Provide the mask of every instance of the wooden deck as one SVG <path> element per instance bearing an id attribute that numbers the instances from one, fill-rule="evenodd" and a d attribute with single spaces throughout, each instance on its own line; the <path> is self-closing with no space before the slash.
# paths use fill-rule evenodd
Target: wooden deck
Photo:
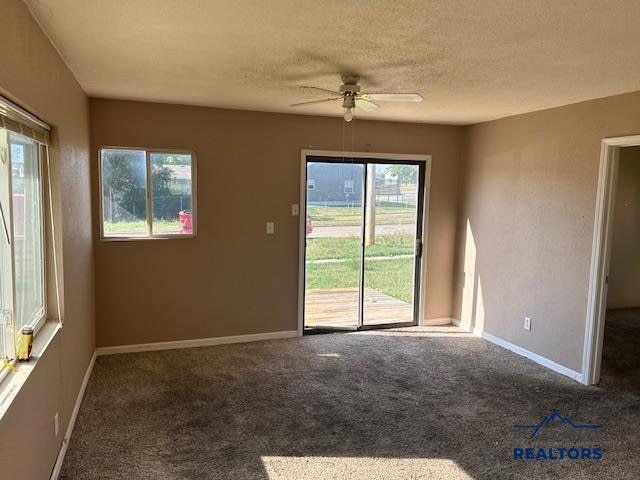
<path id="1" fill-rule="evenodd" d="M 332 327 L 357 327 L 358 315 L 358 289 L 332 289 L 320 290 L 307 290 L 305 301 L 305 327 L 315 327 L 319 326 Z M 373 289 L 365 289 L 364 296 L 364 324 L 369 325 L 413 322 L 413 306 L 407 303 Z"/>

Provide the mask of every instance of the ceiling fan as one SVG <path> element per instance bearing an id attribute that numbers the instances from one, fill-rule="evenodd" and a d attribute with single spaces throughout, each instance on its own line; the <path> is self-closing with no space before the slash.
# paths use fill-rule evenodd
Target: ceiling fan
<path id="1" fill-rule="evenodd" d="M 365 111 L 373 111 L 382 107 L 377 102 L 393 101 L 398 102 L 421 102 L 424 98 L 418 93 L 369 93 L 361 92 L 361 88 L 358 84 L 360 79 L 359 75 L 353 74 L 342 74 L 341 78 L 343 83 L 337 91 L 311 86 L 303 86 L 299 88 L 315 90 L 333 95 L 331 97 L 319 100 L 315 100 L 292 104 L 290 106 L 295 107 L 320 103 L 329 102 L 342 99 L 342 105 L 344 109 L 344 120 L 350 122 L 353 118 L 353 112 L 355 107 L 359 107 Z"/>

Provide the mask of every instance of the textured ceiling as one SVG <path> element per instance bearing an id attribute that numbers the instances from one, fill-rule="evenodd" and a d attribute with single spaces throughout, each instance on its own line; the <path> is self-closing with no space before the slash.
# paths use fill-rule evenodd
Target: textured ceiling
<path id="1" fill-rule="evenodd" d="M 364 91 L 419 91 L 426 100 L 420 104 L 384 104 L 383 110 L 358 114 L 361 118 L 467 124 L 640 89 L 640 3 L 636 0 L 527 1 L 501 0 L 374 1 L 214 0 L 25 0 L 88 94 L 92 96 L 307 114 L 341 115 L 340 103 L 293 108 L 287 105 L 324 96 L 300 90 L 298 84 L 336 89 L 340 84 L 339 73 L 345 71 L 360 73 Z"/>

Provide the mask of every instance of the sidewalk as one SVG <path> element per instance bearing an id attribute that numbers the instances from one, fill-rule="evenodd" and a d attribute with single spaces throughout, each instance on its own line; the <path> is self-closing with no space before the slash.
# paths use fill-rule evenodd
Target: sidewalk
<path id="1" fill-rule="evenodd" d="M 362 227 L 358 225 L 347 225 L 345 226 L 314 226 L 312 233 L 308 235 L 308 238 L 342 238 L 352 236 L 360 236 L 362 232 Z M 415 233 L 415 224 L 411 223 L 406 224 L 392 224 L 376 225 L 376 234 Z"/>

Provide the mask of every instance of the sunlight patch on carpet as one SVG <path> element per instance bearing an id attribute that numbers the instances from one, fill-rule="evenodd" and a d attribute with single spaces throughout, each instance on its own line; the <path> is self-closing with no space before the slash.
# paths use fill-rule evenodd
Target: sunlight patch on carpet
<path id="1" fill-rule="evenodd" d="M 436 458 L 385 458 L 351 457 L 319 457 L 311 456 L 301 457 L 279 456 L 262 456 L 262 461 L 268 476 L 269 480 L 297 480 L 301 478 L 308 480 L 428 480 L 474 480 L 452 460 Z"/>
<path id="2" fill-rule="evenodd" d="M 473 337 L 475 336 L 473 334 L 459 327 L 451 325 L 446 325 L 442 326 L 420 326 L 393 328 L 378 330 L 365 330 L 355 333 L 358 335 L 391 336 L 422 337 L 452 337 L 456 338 Z"/>

